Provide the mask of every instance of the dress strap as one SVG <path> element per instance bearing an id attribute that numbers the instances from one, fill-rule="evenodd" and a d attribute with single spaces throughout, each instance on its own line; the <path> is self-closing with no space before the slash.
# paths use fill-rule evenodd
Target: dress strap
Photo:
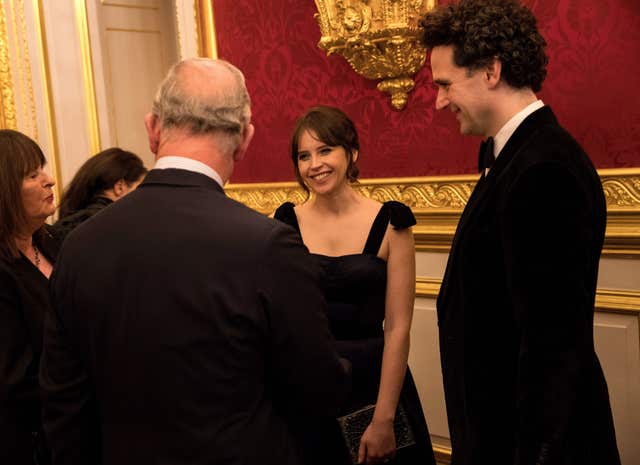
<path id="1" fill-rule="evenodd" d="M 295 205 L 291 202 L 287 202 L 278 207 L 274 214 L 274 218 L 292 227 L 300 234 L 300 230 L 298 222 L 297 217 L 294 210 Z"/>
<path id="2" fill-rule="evenodd" d="M 364 247 L 363 254 L 373 255 L 377 255 L 383 240 L 389 221 L 389 216 L 384 204 L 383 204 L 374 220 L 366 242 Z"/>
<path id="3" fill-rule="evenodd" d="M 364 247 L 363 254 L 377 255 L 381 245 L 389 222 L 395 230 L 405 229 L 416 224 L 416 220 L 410 208 L 398 201 L 388 201 L 383 204 L 374 221 Z"/>

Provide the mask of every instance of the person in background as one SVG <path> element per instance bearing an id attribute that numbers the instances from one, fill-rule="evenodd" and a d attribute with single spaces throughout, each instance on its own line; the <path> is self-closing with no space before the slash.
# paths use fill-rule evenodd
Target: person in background
<path id="1" fill-rule="evenodd" d="M 584 150 L 559 123 L 551 109 L 536 97 L 546 75 L 546 42 L 538 30 L 536 18 L 528 8 L 513 0 L 465 0 L 436 8 L 423 19 L 424 43 L 431 52 L 431 72 L 437 89 L 436 108 L 454 112 L 462 134 L 487 138 L 480 152 L 480 178 L 460 218 L 437 303 L 440 348 L 448 421 L 452 439 L 452 465 L 615 465 L 620 463 L 606 382 L 594 348 L 593 321 L 598 268 L 606 224 L 606 204 L 599 176 Z"/>
<path id="2" fill-rule="evenodd" d="M 51 307 L 49 292 L 49 280 L 58 250 L 58 241 L 51 233 L 45 222 L 55 211 L 53 187 L 55 183 L 51 176 L 44 171 L 46 160 L 40 148 L 29 137 L 12 130 L 0 130 L 0 463 L 10 465 L 48 464 L 48 455 L 42 431 L 41 408 L 41 394 L 38 379 L 43 337 L 43 322 Z"/>
<path id="3" fill-rule="evenodd" d="M 359 140 L 354 124 L 341 109 L 320 105 L 311 109 L 297 121 L 291 144 L 291 157 L 296 178 L 303 189 L 312 194 L 306 202 L 300 205 L 285 203 L 276 210 L 275 217 L 296 229 L 322 271 L 322 285 L 328 304 L 328 319 L 340 355 L 352 362 L 353 390 L 342 414 L 347 414 L 375 403 L 373 417 L 361 439 L 358 451 L 358 462 L 370 464 L 386 461 L 396 464 L 435 464 L 427 427 L 415 385 L 407 365 L 415 289 L 415 251 L 411 228 L 416 222 L 411 210 L 403 204 L 393 201 L 382 204 L 359 194 L 352 186 L 358 176 Z M 308 421 L 307 431 L 309 463 L 339 465 L 351 463 L 335 419 Z M 397 450 L 393 425 L 399 403 L 404 407 L 414 431 L 417 445 Z"/>
<path id="4" fill-rule="evenodd" d="M 54 225 L 54 229 L 57 235 L 63 239 L 71 231 L 80 224 L 112 203 L 122 198 L 137 187 L 144 178 L 147 172 L 141 159 L 134 153 L 116 147 L 105 150 L 93 156 L 81 166 L 65 190 L 60 201 L 59 210 L 59 219 Z"/>
<path id="5" fill-rule="evenodd" d="M 254 132 L 248 94 L 242 72 L 224 60 L 188 59 L 174 65 L 161 85 L 145 122 L 151 151 L 157 155 L 156 165 L 137 189 L 73 231 L 64 244 L 52 279 L 53 317 L 47 319 L 40 379 L 44 395 L 44 425 L 55 465 L 227 464 L 302 465 L 300 447 L 291 425 L 297 418 L 338 411 L 348 393 L 349 383 L 348 365 L 342 363 L 333 347 L 324 311 L 325 305 L 313 264 L 298 236 L 291 229 L 228 198 L 222 189 L 248 148 Z"/>

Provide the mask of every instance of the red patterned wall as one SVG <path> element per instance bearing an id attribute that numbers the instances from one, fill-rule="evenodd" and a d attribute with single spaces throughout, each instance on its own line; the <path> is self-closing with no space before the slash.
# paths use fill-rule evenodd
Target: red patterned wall
<path id="1" fill-rule="evenodd" d="M 252 99 L 256 135 L 246 159 L 236 167 L 232 182 L 267 182 L 293 180 L 289 151 L 289 138 L 295 119 L 309 107 L 319 103 L 339 106 L 356 122 L 361 140 L 361 153 L 359 163 L 363 178 L 419 176 L 471 173 L 475 172 L 477 138 L 459 136 L 458 123 L 449 111 L 436 112 L 434 108 L 435 93 L 429 85 L 430 73 L 427 65 L 416 77 L 417 85 L 406 108 L 399 112 L 391 109 L 388 97 L 377 90 L 375 82 L 368 81 L 353 72 L 344 59 L 338 56 L 327 57 L 316 45 L 321 33 L 314 18 L 315 6 L 313 0 L 214 0 L 215 22 L 219 55 L 237 65 L 245 74 Z M 548 75 L 540 95 L 554 110 L 561 122 L 580 142 L 599 168 L 640 166 L 640 0 L 528 0 L 547 41 L 550 60 Z"/>

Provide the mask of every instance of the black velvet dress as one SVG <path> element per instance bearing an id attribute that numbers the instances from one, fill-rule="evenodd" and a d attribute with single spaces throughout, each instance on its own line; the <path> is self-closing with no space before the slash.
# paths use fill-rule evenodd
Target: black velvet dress
<path id="1" fill-rule="evenodd" d="M 312 254 L 322 269 L 322 285 L 328 305 L 328 321 L 340 355 L 352 362 L 353 388 L 343 415 L 376 402 L 379 387 L 384 343 L 383 324 L 385 309 L 387 262 L 377 256 L 389 222 L 396 230 L 413 226 L 416 222 L 411 210 L 400 202 L 391 201 L 384 203 L 374 221 L 362 253 L 335 257 Z M 420 401 L 411 373 L 407 370 L 400 399 L 409 418 L 416 440 L 416 445 L 399 449 L 396 458 L 388 464 L 424 465 L 435 464 L 432 448 Z M 350 460 L 335 419 L 324 421 L 315 419 L 303 436 L 304 446 L 310 463 L 335 465 L 348 464 Z M 275 213 L 275 218 L 280 220 L 300 231 L 293 204 L 289 202 L 280 206 Z"/>

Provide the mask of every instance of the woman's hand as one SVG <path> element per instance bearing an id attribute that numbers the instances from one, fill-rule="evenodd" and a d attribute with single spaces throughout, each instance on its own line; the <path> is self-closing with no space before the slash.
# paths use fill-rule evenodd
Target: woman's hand
<path id="1" fill-rule="evenodd" d="M 358 455 L 358 463 L 369 465 L 383 463 L 394 457 L 396 452 L 396 443 L 393 428 L 393 421 L 377 421 L 373 420 L 369 425 L 361 438 Z"/>

